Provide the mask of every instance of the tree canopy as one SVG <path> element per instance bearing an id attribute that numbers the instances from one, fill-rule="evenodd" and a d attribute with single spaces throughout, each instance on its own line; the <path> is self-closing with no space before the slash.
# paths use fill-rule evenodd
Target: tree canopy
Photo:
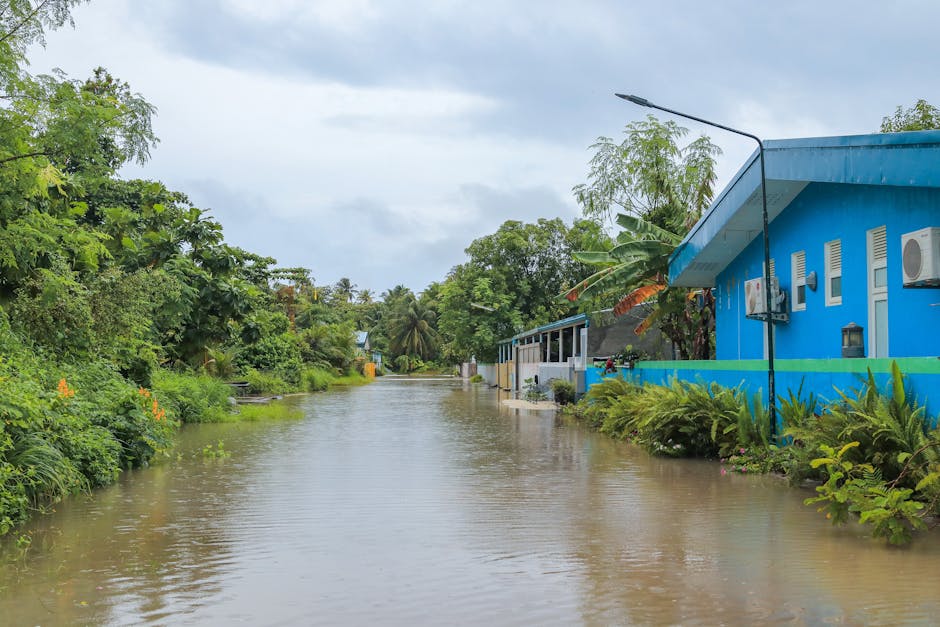
<path id="1" fill-rule="evenodd" d="M 440 330 L 445 335 L 444 354 L 453 361 L 467 360 L 474 355 L 480 360 L 491 360 L 495 358 L 498 340 L 508 338 L 527 327 L 549 322 L 578 312 L 581 305 L 589 309 L 592 304 L 586 302 L 575 305 L 556 299 L 558 291 L 573 286 L 578 279 L 588 272 L 588 266 L 574 259 L 573 254 L 576 250 L 607 246 L 611 241 L 596 221 L 578 220 L 569 228 L 559 219 L 539 219 L 535 224 L 507 220 L 494 234 L 475 239 L 467 249 L 468 261 L 453 268 L 440 290 Z"/>
<path id="2" fill-rule="evenodd" d="M 668 259 L 685 233 L 691 228 L 711 201 L 715 176 L 715 160 L 720 151 L 705 135 L 682 147 L 678 144 L 688 131 L 670 121 L 662 122 L 649 115 L 646 120 L 629 124 L 625 130 L 626 138 L 619 144 L 603 136 L 593 146 L 595 154 L 590 163 L 588 183 L 576 186 L 573 191 L 586 216 L 608 216 L 615 208 L 625 212 L 618 215 L 616 221 L 621 230 L 612 246 L 577 251 L 574 258 L 599 268 L 564 293 L 569 301 L 578 302 L 588 297 L 601 300 L 612 305 L 617 316 L 644 302 L 656 302 L 650 314 L 635 330 L 641 334 L 655 323 L 673 343 L 682 358 L 708 359 L 714 354 L 714 301 L 708 289 L 699 299 L 687 290 L 668 286 Z"/>
<path id="3" fill-rule="evenodd" d="M 894 114 L 883 118 L 880 129 L 881 133 L 940 129 L 940 110 L 923 99 L 919 99 L 913 106 L 907 109 L 898 106 Z"/>

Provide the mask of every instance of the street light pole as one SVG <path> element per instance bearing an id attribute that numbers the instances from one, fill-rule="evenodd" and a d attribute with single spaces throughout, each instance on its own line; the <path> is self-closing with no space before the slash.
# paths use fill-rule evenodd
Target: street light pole
<path id="1" fill-rule="evenodd" d="M 616 94 L 615 96 L 644 107 L 652 108 L 718 128 L 753 139 L 758 143 L 761 175 L 762 205 L 762 226 L 764 261 L 763 275 L 764 279 L 765 305 L 767 320 L 768 374 L 768 410 L 770 419 L 771 437 L 776 438 L 777 428 L 775 398 L 774 341 L 774 321 L 773 316 L 770 275 L 770 257 L 769 224 L 767 205 L 766 182 L 764 147 L 760 138 L 755 135 L 730 127 L 654 104 L 644 98 L 633 95 Z"/>

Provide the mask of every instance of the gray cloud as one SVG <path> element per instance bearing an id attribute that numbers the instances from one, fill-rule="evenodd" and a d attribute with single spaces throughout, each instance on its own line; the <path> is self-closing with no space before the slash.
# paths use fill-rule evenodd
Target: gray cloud
<path id="1" fill-rule="evenodd" d="M 546 186 L 530 188 L 500 189 L 478 183 L 469 183 L 460 186 L 460 195 L 475 211 L 475 216 L 478 227 L 488 228 L 495 223 L 500 224 L 507 220 L 515 220 L 527 222 L 533 222 L 542 217 L 562 217 L 568 222 L 577 217 L 578 213 L 571 201 L 567 202 Z"/>
<path id="2" fill-rule="evenodd" d="M 584 138 L 617 126 L 640 113 L 610 98 L 612 90 L 631 89 L 661 101 L 721 117 L 743 98 L 786 111 L 796 110 L 860 133 L 876 127 L 887 103 L 906 103 L 921 95 L 911 88 L 931 74 L 940 45 L 933 30 L 940 16 L 940 5 L 927 1 L 878 5 L 844 1 L 822 3 L 803 1 L 771 5 L 740 0 L 719 5 L 689 0 L 662 5 L 611 2 L 527 3 L 478 2 L 473 5 L 377 2 L 383 12 L 350 33 L 313 20 L 299 24 L 292 13 L 272 21 L 251 19 L 221 1 L 148 3 L 147 20 L 163 33 L 167 45 L 203 60 L 237 68 L 251 67 L 365 85 L 435 84 L 471 90 L 507 101 L 507 106 L 488 128 L 553 138 Z"/>
<path id="3" fill-rule="evenodd" d="M 145 3 L 134 0 L 96 0 L 75 9 L 76 29 L 52 33 L 47 51 L 36 50 L 35 72 L 58 66 L 79 77 L 101 63 L 161 107 L 155 126 L 162 141 L 149 165 L 128 175 L 157 178 L 188 194 L 223 223 L 228 241 L 290 265 L 309 266 L 319 281 L 331 282 L 343 275 L 378 292 L 401 282 L 418 290 L 464 259 L 463 251 L 475 237 L 494 232 L 503 221 L 562 216 L 569 222 L 578 213 L 568 190 L 586 175 L 589 146 L 598 135 L 618 136 L 626 123 L 649 112 L 612 97 L 621 90 L 768 137 L 872 132 L 895 107 L 923 97 L 940 104 L 934 73 L 940 42 L 933 31 L 940 18 L 940 4 L 927 0 L 902 3 L 812 2 L 765 3 L 737 0 L 717 4 L 688 0 L 659 4 L 599 0 L 571 3 L 477 1 L 473 3 L 347 0 L 332 3 L 313 0 L 167 0 Z M 705 130 L 724 148 L 719 181 L 726 182 L 753 148 L 752 141 L 689 123 L 693 136 Z"/>

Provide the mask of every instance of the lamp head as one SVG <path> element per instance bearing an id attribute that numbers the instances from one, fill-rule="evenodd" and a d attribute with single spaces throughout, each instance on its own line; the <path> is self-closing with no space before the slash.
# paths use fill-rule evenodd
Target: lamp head
<path id="1" fill-rule="evenodd" d="M 620 98 L 641 106 L 647 107 L 651 107 L 653 105 L 646 99 L 638 96 L 621 94 L 617 93 L 616 96 Z"/>

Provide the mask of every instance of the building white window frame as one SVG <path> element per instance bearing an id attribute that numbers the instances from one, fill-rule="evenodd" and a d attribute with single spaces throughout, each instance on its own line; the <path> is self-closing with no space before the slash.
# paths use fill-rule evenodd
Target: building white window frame
<path id="1" fill-rule="evenodd" d="M 798 251 L 791 254 L 791 290 L 792 294 L 791 305 L 791 311 L 806 311 L 806 276 L 805 251 Z"/>
<path id="2" fill-rule="evenodd" d="M 889 344 L 887 312 L 888 292 L 887 247 L 887 239 L 886 226 L 882 225 L 866 232 L 866 242 L 868 302 L 868 356 L 875 358 L 885 358 L 889 356 Z M 878 303 L 884 303 L 883 318 L 879 320 L 876 316 L 876 310 Z M 883 347 L 878 345 L 879 341 L 883 336 Z"/>
<path id="3" fill-rule="evenodd" d="M 837 239 L 825 243 L 824 248 L 825 280 L 825 303 L 827 307 L 841 305 L 843 288 L 842 281 L 842 246 L 841 239 Z M 838 285 L 838 294 L 834 294 L 833 285 Z"/>

